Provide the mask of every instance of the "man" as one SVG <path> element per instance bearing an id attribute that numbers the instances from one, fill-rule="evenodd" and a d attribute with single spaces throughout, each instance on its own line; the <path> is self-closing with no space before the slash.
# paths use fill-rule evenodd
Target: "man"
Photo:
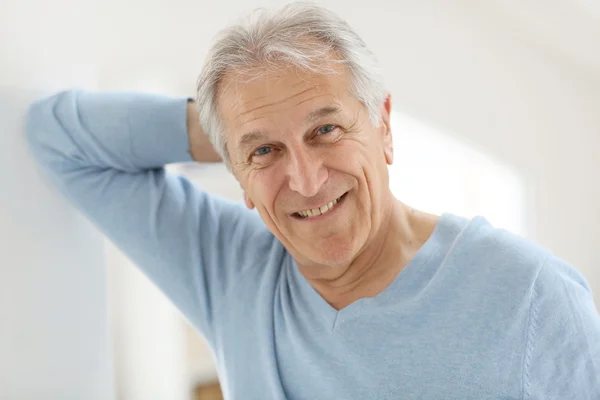
<path id="1" fill-rule="evenodd" d="M 167 294 L 204 336 L 215 353 L 226 399 L 600 399 L 600 321 L 587 283 L 576 270 L 540 246 L 493 227 L 482 217 L 469 220 L 448 213 L 438 216 L 422 213 L 394 198 L 389 189 L 387 166 L 394 160 L 390 123 L 391 102 L 373 56 L 358 36 L 338 17 L 316 6 L 293 4 L 272 15 L 266 14 L 224 31 L 209 55 L 198 82 L 197 106 L 184 99 L 129 93 L 94 93 L 71 89 L 37 101 L 28 112 L 27 130 L 34 154 L 58 187 Z M 164 172 L 164 164 L 193 160 L 200 162 L 223 159 L 243 188 L 246 206 L 221 199 L 195 188 L 184 178 Z"/>

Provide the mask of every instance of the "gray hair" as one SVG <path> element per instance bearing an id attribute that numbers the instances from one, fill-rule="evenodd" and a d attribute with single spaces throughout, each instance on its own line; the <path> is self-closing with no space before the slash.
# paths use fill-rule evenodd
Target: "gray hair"
<path id="1" fill-rule="evenodd" d="M 380 108 L 387 95 L 387 91 L 377 60 L 362 40 L 346 22 L 331 11 L 310 3 L 299 2 L 290 4 L 275 12 L 260 9 L 249 15 L 245 21 L 221 31 L 209 53 L 197 82 L 197 106 L 201 125 L 216 150 L 230 168 L 230 159 L 227 149 L 227 136 L 219 114 L 217 105 L 221 83 L 226 73 L 231 71 L 242 72 L 258 66 L 276 68 L 286 65 L 294 66 L 316 72 L 323 72 L 322 65 L 325 58 L 337 55 L 350 74 L 352 93 L 366 108 L 372 123 L 377 126 L 381 117 Z"/>

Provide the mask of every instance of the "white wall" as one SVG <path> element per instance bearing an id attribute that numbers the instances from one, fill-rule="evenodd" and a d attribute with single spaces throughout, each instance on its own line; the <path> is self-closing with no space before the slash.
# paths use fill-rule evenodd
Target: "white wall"
<path id="1" fill-rule="evenodd" d="M 23 137 L 22 119 L 28 104 L 39 96 L 72 84 L 96 88 L 96 69 L 94 57 L 94 19 L 89 1 L 59 0 L 52 2 L 41 0 L 2 2 L 0 14 L 0 120 L 2 127 L 0 134 L 0 400 L 58 399 L 67 400 L 92 399 L 104 400 L 113 398 L 112 371 L 109 344 L 106 284 L 102 237 L 52 189 L 41 178 L 30 156 Z"/>

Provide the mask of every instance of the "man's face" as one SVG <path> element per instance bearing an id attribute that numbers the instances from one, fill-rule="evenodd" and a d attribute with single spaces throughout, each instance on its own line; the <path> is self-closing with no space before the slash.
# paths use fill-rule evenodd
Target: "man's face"
<path id="1" fill-rule="evenodd" d="M 392 144 L 389 126 L 389 97 L 382 106 L 382 122 L 376 129 L 371 122 L 366 109 L 350 92 L 349 78 L 345 70 L 340 68 L 337 74 L 316 74 L 289 67 L 280 71 L 258 74 L 251 80 L 238 78 L 235 74 L 228 75 L 220 87 L 225 89 L 219 99 L 220 110 L 228 135 L 228 146 L 233 172 L 243 188 L 247 205 L 256 208 L 269 229 L 286 247 L 298 262 L 308 265 L 322 265 L 335 266 L 351 262 L 370 240 L 382 221 L 384 212 L 390 200 L 387 165 L 392 162 Z"/>

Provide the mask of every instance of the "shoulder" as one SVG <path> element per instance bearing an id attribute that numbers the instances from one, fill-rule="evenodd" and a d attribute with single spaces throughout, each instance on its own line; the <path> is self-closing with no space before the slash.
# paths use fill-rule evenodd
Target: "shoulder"
<path id="1" fill-rule="evenodd" d="M 503 333 L 516 332 L 523 343 L 523 384 L 524 398 L 586 398 L 598 398 L 600 387 L 598 379 L 600 373 L 600 319 L 588 284 L 582 274 L 573 266 L 539 244 L 505 230 L 493 227 L 485 218 L 477 217 L 471 220 L 456 218 L 455 225 L 460 226 L 452 247 L 445 259 L 445 268 L 450 269 L 459 287 L 453 289 L 472 300 L 473 308 L 483 313 L 480 318 L 487 318 L 492 311 L 494 326 L 504 326 Z"/>
<path id="2" fill-rule="evenodd" d="M 540 316 L 547 314 L 548 318 L 568 320 L 579 324 L 578 318 L 584 313 L 590 316 L 597 315 L 596 309 L 589 284 L 579 270 L 570 264 L 550 253 L 540 268 L 533 286 L 532 314 Z"/>
<path id="3" fill-rule="evenodd" d="M 507 230 L 495 227 L 484 217 L 479 216 L 469 220 L 454 216 L 454 224 L 460 228 L 447 258 L 456 262 L 464 274 L 472 274 L 496 285 L 507 285 L 515 289 L 530 290 L 543 265 L 551 255 L 550 251 L 534 241 L 518 235 Z"/>
<path id="4" fill-rule="evenodd" d="M 466 222 L 455 241 L 454 247 L 448 256 L 458 267 L 462 276 L 472 276 L 473 285 L 478 285 L 489 294 L 505 295 L 511 302 L 519 303 L 523 306 L 543 308 L 550 310 L 556 306 L 564 310 L 584 304 L 594 307 L 589 285 L 580 271 L 566 261 L 558 257 L 548 249 L 533 241 L 503 229 L 495 227 L 482 217 L 476 217 Z"/>
<path id="5" fill-rule="evenodd" d="M 507 275 L 512 279 L 519 277 L 526 277 L 537 291 L 553 287 L 558 288 L 566 284 L 576 286 L 587 292 L 590 292 L 589 286 L 582 274 L 571 264 L 555 255 L 551 250 L 530 239 L 518 235 L 504 229 L 496 228 L 483 217 L 477 217 L 469 222 L 464 231 L 463 243 L 470 248 L 469 252 L 479 259 L 483 261 L 480 265 L 488 269 L 492 269 Z"/>

